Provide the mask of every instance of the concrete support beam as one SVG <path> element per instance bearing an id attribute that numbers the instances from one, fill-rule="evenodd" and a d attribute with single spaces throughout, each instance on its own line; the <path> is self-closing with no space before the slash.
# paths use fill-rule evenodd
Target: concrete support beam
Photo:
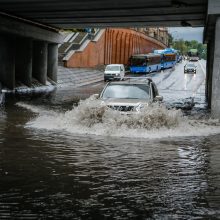
<path id="1" fill-rule="evenodd" d="M 212 116 L 215 118 L 219 118 L 220 120 L 220 40 L 219 42 L 220 36 L 220 17 L 218 17 L 216 21 L 215 32 L 215 41 L 214 54 L 213 65 L 212 84 L 212 95 L 211 106 L 211 110 Z"/>
<path id="2" fill-rule="evenodd" d="M 48 45 L 46 42 L 40 41 L 34 41 L 33 44 L 33 65 L 32 69 L 33 73 L 32 73 L 34 78 L 35 77 L 38 81 L 44 85 L 46 85 L 47 75 L 47 67 L 48 49 Z"/>
<path id="3" fill-rule="evenodd" d="M 32 45 L 33 43 L 31 39 L 27 38 L 17 38 L 16 41 L 16 56 L 15 61 L 15 78 L 28 86 L 31 86 L 32 80 L 32 59 L 33 49 Z"/>
<path id="4" fill-rule="evenodd" d="M 48 44 L 48 56 L 47 60 L 48 58 L 47 72 L 47 76 L 55 82 L 57 82 L 57 77 L 58 61 L 58 44 Z"/>
<path id="5" fill-rule="evenodd" d="M 0 14 L 0 32 L 8 33 L 8 34 L 35 39 L 38 40 L 45 41 L 53 43 L 62 43 L 63 41 L 63 36 L 57 32 L 58 31 L 48 26 L 42 25 L 23 19 L 21 19 L 17 17 L 11 16 L 1 13 Z"/>
<path id="6" fill-rule="evenodd" d="M 15 85 L 15 49 L 14 51 L 15 45 L 15 41 L 13 37 L 5 36 L 7 35 L 1 35 L 0 33 L 0 80 L 2 83 L 4 85 L 10 89 L 14 89 Z"/>

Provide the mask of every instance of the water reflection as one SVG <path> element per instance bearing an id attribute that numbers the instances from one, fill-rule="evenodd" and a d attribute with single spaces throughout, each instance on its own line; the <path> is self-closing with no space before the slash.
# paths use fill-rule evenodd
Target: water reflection
<path id="1" fill-rule="evenodd" d="M 0 219 L 144 219 L 217 219 L 220 215 L 219 209 L 220 205 L 219 175 L 220 165 L 219 161 L 220 151 L 220 135 L 210 136 L 162 138 L 154 128 L 151 132 L 156 135 L 158 139 L 151 139 L 146 129 L 144 135 L 150 138 L 135 138 L 128 134 L 128 129 L 124 129 L 126 137 L 94 136 L 85 132 L 81 135 L 70 133 L 59 127 L 59 130 L 53 129 L 37 129 L 31 126 L 27 127 L 27 123 L 38 117 L 38 112 L 16 106 L 17 100 L 8 103 L 0 112 Z M 60 102 L 64 96 L 61 91 L 59 98 L 49 97 L 44 96 L 34 100 L 29 99 L 29 104 L 37 110 L 39 106 L 43 115 L 55 113 L 56 116 L 63 115 L 68 110 L 72 110 L 73 98 L 70 90 L 66 100 Z M 199 133 L 197 123 L 193 121 L 194 134 Z M 179 134 L 183 134 L 187 128 L 182 126 Z M 53 127 L 54 120 L 44 122 Z M 171 131 L 167 129 L 167 137 Z"/>
<path id="2" fill-rule="evenodd" d="M 205 218 L 217 213 L 217 209 L 209 209 L 206 197 L 202 196 L 209 190 L 207 182 L 208 174 L 209 152 L 208 147 L 209 139 L 198 138 L 192 142 L 190 138 L 185 139 L 152 141 L 141 139 L 110 138 L 76 136 L 53 132 L 44 133 L 33 130 L 27 130 L 22 133 L 22 142 L 19 133 L 15 134 L 13 143 L 18 143 L 11 146 L 9 138 L 1 147 L 1 163 L 0 201 L 0 216 L 35 218 L 49 218 L 58 219 L 62 218 L 77 219 L 81 218 L 86 219 L 133 219 L 140 218 L 161 219 L 168 218 L 175 219 L 179 218 L 188 219 L 194 216 Z"/>

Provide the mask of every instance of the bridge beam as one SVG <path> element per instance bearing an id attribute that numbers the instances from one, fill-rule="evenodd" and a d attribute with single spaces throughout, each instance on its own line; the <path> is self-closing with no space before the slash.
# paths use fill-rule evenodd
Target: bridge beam
<path id="1" fill-rule="evenodd" d="M 11 35 L 21 36 L 22 37 L 26 37 L 38 40 L 55 43 L 62 43 L 63 39 L 62 35 L 57 32 L 59 31 L 55 29 L 48 26 L 37 23 L 27 20 L 1 13 L 0 14 L 0 32 L 7 33 Z"/>

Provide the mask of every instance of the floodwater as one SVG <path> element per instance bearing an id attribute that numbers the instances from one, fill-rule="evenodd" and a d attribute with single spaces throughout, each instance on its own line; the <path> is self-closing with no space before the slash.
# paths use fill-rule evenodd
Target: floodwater
<path id="1" fill-rule="evenodd" d="M 118 117 L 114 111 L 100 107 L 98 101 L 91 98 L 87 99 L 91 94 L 99 92 L 105 84 L 102 82 L 85 87 L 59 90 L 36 97 L 24 96 L 14 97 L 6 97 L 6 102 L 0 109 L 0 219 L 220 219 L 220 123 L 216 120 L 210 119 L 209 113 L 206 109 L 204 90 L 205 81 L 204 62 L 200 61 L 198 65 L 198 73 L 194 75 L 183 75 L 183 64 L 178 64 L 174 71 L 169 70 L 156 74 L 151 74 L 166 102 L 175 105 L 181 105 L 182 99 L 192 97 L 196 106 L 191 110 L 178 110 L 156 105 L 144 110 L 141 114 L 129 117 L 125 115 Z M 84 99 L 77 105 L 79 99 Z"/>

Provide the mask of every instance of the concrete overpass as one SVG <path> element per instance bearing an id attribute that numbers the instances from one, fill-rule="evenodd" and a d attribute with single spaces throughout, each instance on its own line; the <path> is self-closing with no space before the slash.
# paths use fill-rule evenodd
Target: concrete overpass
<path id="1" fill-rule="evenodd" d="M 180 26 L 205 27 L 204 36 L 204 42 L 208 44 L 207 77 L 207 97 L 214 116 L 220 118 L 220 52 L 220 21 L 220 0 L 120 0 L 85 0 L 81 1 L 59 0 L 0 0 L 0 69 L 0 80 L 10 88 L 14 88 L 14 84 L 15 78 L 26 80 L 26 84 L 30 83 L 30 75 L 31 73 L 44 84 L 45 82 L 45 74 L 56 81 L 57 49 L 57 44 L 62 41 L 61 37 L 58 33 L 59 29 L 68 28 L 101 27 L 124 27 L 147 26 Z"/>
<path id="2" fill-rule="evenodd" d="M 0 11 L 6 12 L 14 15 L 41 23 L 60 28 L 85 27 L 101 27 L 126 26 L 130 27 L 135 26 L 175 26 L 188 25 L 188 23 L 193 26 L 204 26 L 206 22 L 207 4 L 209 0 L 134 0 L 87 0 L 79 1 L 61 0 L 63 1 L 55 0 L 0 0 Z"/>

